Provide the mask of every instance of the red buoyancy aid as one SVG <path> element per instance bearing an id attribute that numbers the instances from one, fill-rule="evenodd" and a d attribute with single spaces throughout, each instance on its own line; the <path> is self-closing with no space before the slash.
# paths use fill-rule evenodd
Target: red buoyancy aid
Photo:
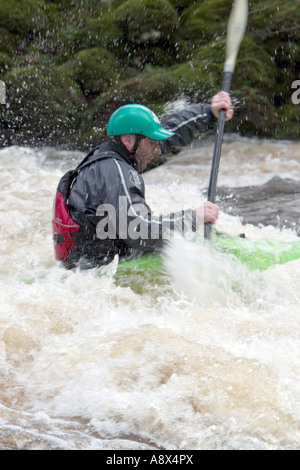
<path id="1" fill-rule="evenodd" d="M 53 213 L 52 226 L 55 257 L 57 260 L 64 261 L 68 256 L 75 242 L 71 234 L 77 233 L 81 225 L 73 220 L 67 209 L 67 203 L 71 187 L 78 174 L 83 168 L 100 159 L 108 158 L 111 154 L 110 152 L 98 152 L 97 148 L 90 152 L 87 156 L 74 170 L 70 170 L 63 176 L 59 182 L 56 193 L 53 206 Z"/>
<path id="2" fill-rule="evenodd" d="M 52 226 L 55 257 L 58 260 L 63 261 L 68 257 L 69 253 L 75 242 L 72 237 L 72 233 L 76 233 L 79 229 L 80 225 L 73 220 L 70 215 L 65 205 L 64 196 L 57 190 L 53 206 L 53 213 Z"/>

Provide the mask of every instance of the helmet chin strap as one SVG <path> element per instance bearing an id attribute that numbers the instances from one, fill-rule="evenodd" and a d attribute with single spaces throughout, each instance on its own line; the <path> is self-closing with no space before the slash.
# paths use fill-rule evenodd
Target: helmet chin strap
<path id="1" fill-rule="evenodd" d="M 131 151 L 131 155 L 135 155 L 139 145 L 140 141 L 146 137 L 143 135 L 137 134 L 136 137 L 135 142 Z"/>
<path id="2" fill-rule="evenodd" d="M 131 150 L 130 154 L 134 159 L 134 166 L 139 172 L 143 172 L 144 171 L 142 159 L 139 156 L 137 152 L 137 150 L 139 146 L 141 140 L 145 138 L 145 136 L 138 134 L 136 136 L 135 142 Z"/>

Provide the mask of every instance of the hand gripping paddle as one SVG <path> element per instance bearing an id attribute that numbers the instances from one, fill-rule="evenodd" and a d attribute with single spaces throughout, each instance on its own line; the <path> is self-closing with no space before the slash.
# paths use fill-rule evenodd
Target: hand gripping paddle
<path id="1" fill-rule="evenodd" d="M 246 27 L 248 14 L 248 0 L 235 0 L 233 6 L 229 19 L 227 29 L 226 56 L 226 60 L 224 65 L 223 74 L 222 91 L 229 93 L 237 55 Z M 225 110 L 220 110 L 218 118 L 216 141 L 215 142 L 208 192 L 208 201 L 215 203 L 216 190 L 222 142 L 224 130 L 225 118 Z M 204 227 L 204 234 L 205 238 L 210 238 L 211 227 L 211 223 L 206 223 Z"/>

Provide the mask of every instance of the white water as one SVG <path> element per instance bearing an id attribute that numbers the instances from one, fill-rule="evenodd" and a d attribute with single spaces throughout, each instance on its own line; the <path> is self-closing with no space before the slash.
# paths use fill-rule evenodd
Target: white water
<path id="1" fill-rule="evenodd" d="M 0 449 L 141 449 L 161 447 L 167 449 L 300 449 L 300 361 L 299 348 L 300 326 L 300 259 L 262 272 L 250 271 L 226 257 L 212 253 L 208 248 L 191 246 L 188 242 L 179 241 L 169 250 L 167 265 L 170 276 L 141 275 L 114 276 L 115 264 L 104 272 L 95 270 L 83 273 L 66 271 L 54 261 L 51 231 L 52 202 L 60 175 L 81 160 L 82 154 L 45 149 L 41 151 L 15 147 L 0 150 L 1 180 L 0 284 L 1 288 L 0 325 Z M 238 138 L 223 144 L 218 185 L 239 186 L 264 183 L 274 175 L 300 179 L 300 145 L 287 142 L 264 142 Z M 212 152 L 212 144 L 180 153 L 162 166 L 145 174 L 147 199 L 156 213 L 198 205 L 204 198 L 201 192 L 208 184 Z M 274 227 L 242 226 L 238 219 L 222 213 L 216 228 L 234 234 L 244 232 L 251 237 L 294 241 L 296 237 L 291 230 L 280 231 Z"/>

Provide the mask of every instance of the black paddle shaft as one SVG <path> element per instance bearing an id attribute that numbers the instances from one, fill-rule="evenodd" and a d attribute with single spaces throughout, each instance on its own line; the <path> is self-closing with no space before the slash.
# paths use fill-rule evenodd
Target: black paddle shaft
<path id="1" fill-rule="evenodd" d="M 207 200 L 215 204 L 217 182 L 222 144 L 226 114 L 226 112 L 223 108 L 219 113 L 218 118 L 217 131 L 217 135 L 215 143 L 209 184 Z M 230 91 L 232 75 L 232 72 L 224 72 L 223 74 L 222 91 L 229 93 Z M 211 223 L 206 223 L 204 229 L 204 234 L 205 238 L 210 238 Z"/>

